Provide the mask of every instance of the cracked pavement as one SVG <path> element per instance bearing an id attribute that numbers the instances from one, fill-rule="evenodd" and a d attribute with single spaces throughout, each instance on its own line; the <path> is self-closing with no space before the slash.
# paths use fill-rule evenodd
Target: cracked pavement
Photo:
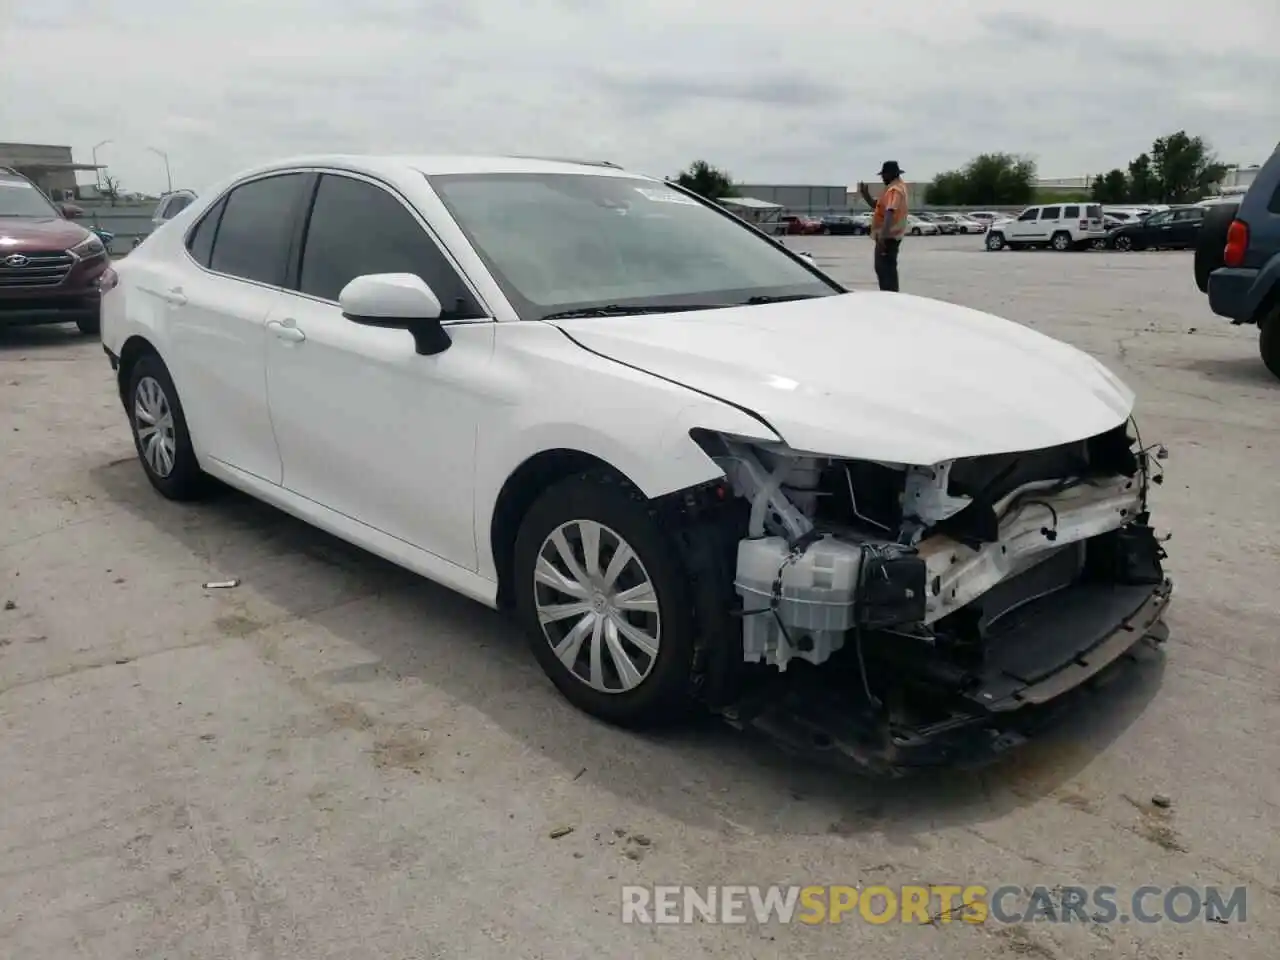
<path id="1" fill-rule="evenodd" d="M 1280 893 L 1279 688 L 1273 655 L 1280 563 L 1274 478 L 1279 388 L 1257 358 L 1256 333 L 1212 316 L 1192 280 L 1189 253 L 985 253 L 975 238 L 908 238 L 900 260 L 904 289 L 999 313 L 1071 342 L 1104 360 L 1137 391 L 1144 442 L 1168 445 L 1167 481 L 1154 492 L 1154 522 L 1171 532 L 1169 568 L 1177 583 L 1166 652 L 1145 658 L 1073 715 L 1073 723 L 987 770 L 882 784 L 811 767 L 710 723 L 665 737 L 633 736 L 592 722 L 559 699 L 509 625 L 492 613 L 232 492 L 197 507 L 165 503 L 145 484 L 100 346 L 60 328 L 0 331 L 0 429 L 5 467 L 0 505 L 0 884 L 0 956 L 82 958 L 827 957 L 1247 958 L 1272 956 L 1280 926 L 1268 908 Z M 1249 887 L 1247 922 L 1143 925 L 963 924 L 624 927 L 619 908 L 622 883 L 774 883 L 1069 885 L 1217 884 Z M 860 238 L 789 238 L 852 286 L 873 287 L 870 243 Z M 236 589 L 202 589 L 202 583 L 232 578 Z"/>

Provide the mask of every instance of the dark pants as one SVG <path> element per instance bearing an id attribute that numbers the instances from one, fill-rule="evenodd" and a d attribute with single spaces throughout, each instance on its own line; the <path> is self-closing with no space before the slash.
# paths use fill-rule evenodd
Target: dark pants
<path id="1" fill-rule="evenodd" d="M 898 256 L 901 240 L 890 239 L 884 241 L 882 245 L 876 248 L 874 260 L 875 270 L 880 291 L 899 292 Z"/>

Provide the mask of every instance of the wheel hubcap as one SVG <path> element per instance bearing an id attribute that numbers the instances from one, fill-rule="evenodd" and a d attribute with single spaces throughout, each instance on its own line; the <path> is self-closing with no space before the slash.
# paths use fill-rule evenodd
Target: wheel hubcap
<path id="1" fill-rule="evenodd" d="M 1121 237 L 1116 239 L 1116 247 L 1122 251 L 1131 249 L 1132 242 L 1128 237 Z"/>
<path id="2" fill-rule="evenodd" d="M 600 693 L 622 693 L 636 688 L 651 673 L 660 646 L 661 622 L 657 596 L 651 578 L 630 545 L 609 527 L 593 521 L 573 520 L 558 527 L 542 542 L 533 576 L 535 604 L 543 634 L 558 659 L 578 679 Z"/>
<path id="3" fill-rule="evenodd" d="M 173 413 L 169 402 L 159 382 L 151 377 L 144 377 L 139 382 L 135 392 L 134 419 L 135 430 L 145 461 L 153 472 L 161 478 L 169 476 L 175 466 L 176 436 Z"/>

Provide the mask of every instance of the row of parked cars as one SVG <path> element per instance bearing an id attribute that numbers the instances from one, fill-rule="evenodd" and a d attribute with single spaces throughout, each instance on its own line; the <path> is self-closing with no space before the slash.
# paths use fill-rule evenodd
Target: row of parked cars
<path id="1" fill-rule="evenodd" d="M 780 235 L 865 235 L 869 233 L 872 216 L 870 212 L 855 214 L 845 214 L 817 217 L 802 215 L 785 215 L 779 219 L 775 232 Z M 965 214 L 947 213 L 921 213 L 908 215 L 908 233 L 913 236 L 932 235 L 980 234 L 986 232 L 990 222 L 1001 215 L 994 212 Z"/>
<path id="2" fill-rule="evenodd" d="M 1096 204 L 1077 203 L 1037 205 L 1025 209 L 1015 217 L 1002 217 L 990 224 L 985 245 L 992 251 L 1046 247 L 1061 251 L 1088 249 L 1112 249 L 1122 251 L 1195 248 L 1208 211 L 1220 203 L 1219 198 L 1212 198 L 1195 204 L 1128 207 L 1107 207 Z"/>

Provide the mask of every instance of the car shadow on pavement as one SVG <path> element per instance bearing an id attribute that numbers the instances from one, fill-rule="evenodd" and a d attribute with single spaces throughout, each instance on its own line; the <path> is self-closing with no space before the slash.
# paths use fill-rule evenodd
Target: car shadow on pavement
<path id="1" fill-rule="evenodd" d="M 73 323 L 26 326 L 0 326 L 0 351 L 15 349 L 41 350 L 45 349 L 64 348 L 77 343 L 90 342 L 90 338 L 80 332 Z"/>
<path id="2" fill-rule="evenodd" d="M 1216 357 L 1203 357 L 1192 359 L 1185 364 L 1186 368 L 1201 374 L 1207 379 L 1218 381 L 1229 381 L 1235 384 L 1272 390 L 1280 390 L 1280 379 L 1270 372 L 1259 357 L 1255 356 L 1226 358 Z"/>
<path id="3" fill-rule="evenodd" d="M 367 653 L 369 659 L 306 679 L 327 695 L 352 701 L 360 696 L 359 684 L 378 678 L 412 678 L 478 710 L 511 736 L 560 766 L 568 780 L 583 781 L 690 825 L 762 833 L 854 835 L 873 832 L 902 842 L 944 826 L 979 823 L 1047 797 L 1072 806 L 1079 798 L 1067 785 L 1141 714 L 1162 683 L 1163 656 L 1154 652 L 1116 674 L 1116 680 L 1049 731 L 995 765 L 977 771 L 937 770 L 899 780 L 877 779 L 787 755 L 772 745 L 708 717 L 675 731 L 639 734 L 609 727 L 577 711 L 561 698 L 536 664 L 521 634 L 506 617 L 349 545 L 250 497 L 223 488 L 208 502 L 187 506 L 164 501 L 151 489 L 136 461 L 121 461 L 93 469 L 91 479 L 108 501 L 185 546 L 208 566 L 210 578 L 232 577 L 285 615 L 229 634 L 253 643 L 255 633 L 288 622 L 293 636 L 309 627 L 332 635 Z"/>

